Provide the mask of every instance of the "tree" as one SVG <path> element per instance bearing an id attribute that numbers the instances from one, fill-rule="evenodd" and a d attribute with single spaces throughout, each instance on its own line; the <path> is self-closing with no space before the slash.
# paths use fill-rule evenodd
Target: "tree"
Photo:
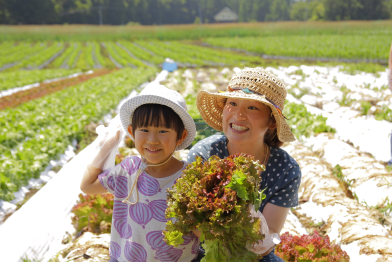
<path id="1" fill-rule="evenodd" d="M 273 0 L 270 7 L 270 11 L 268 15 L 266 15 L 266 21 L 284 21 L 289 20 L 289 1 L 287 0 Z"/>
<path id="2" fill-rule="evenodd" d="M 57 18 L 54 8 L 53 3 L 49 0 L 31 0 L 27 1 L 21 0 L 8 0 L 4 2 L 6 11 L 9 13 L 9 23 L 14 24 L 46 24 L 55 23 Z"/>

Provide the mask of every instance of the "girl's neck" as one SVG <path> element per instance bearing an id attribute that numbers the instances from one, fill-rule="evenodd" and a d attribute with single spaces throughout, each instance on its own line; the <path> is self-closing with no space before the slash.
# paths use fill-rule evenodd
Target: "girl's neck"
<path id="1" fill-rule="evenodd" d="M 148 167 L 149 163 L 145 163 L 147 164 L 147 168 L 145 170 L 146 173 L 155 178 L 164 178 L 172 175 L 179 171 L 183 166 L 183 162 L 171 156 L 171 159 L 166 163 L 162 165 L 158 166 L 149 166 Z"/>

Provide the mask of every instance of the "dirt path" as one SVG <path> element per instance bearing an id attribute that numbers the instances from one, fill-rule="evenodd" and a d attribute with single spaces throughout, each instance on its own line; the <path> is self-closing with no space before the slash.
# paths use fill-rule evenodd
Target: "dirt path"
<path id="1" fill-rule="evenodd" d="M 115 70 L 100 69 L 90 74 L 84 74 L 73 78 L 65 79 L 48 83 L 42 83 L 38 86 L 27 90 L 18 92 L 8 96 L 0 97 L 0 110 L 4 110 L 6 108 L 12 108 L 16 107 L 21 104 L 50 94 L 64 89 L 81 83 L 93 78 L 105 75 Z"/>

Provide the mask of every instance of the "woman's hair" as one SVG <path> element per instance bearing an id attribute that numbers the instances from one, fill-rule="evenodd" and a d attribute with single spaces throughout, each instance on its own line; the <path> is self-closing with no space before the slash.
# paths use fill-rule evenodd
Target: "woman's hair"
<path id="1" fill-rule="evenodd" d="M 280 141 L 277 135 L 277 128 L 273 128 L 275 129 L 268 129 L 264 137 L 264 141 L 268 146 L 273 147 L 279 148 L 280 147 L 283 145 L 283 142 Z"/>
<path id="2" fill-rule="evenodd" d="M 181 119 L 178 114 L 173 111 L 173 109 L 167 106 L 159 104 L 143 104 L 136 109 L 132 117 L 132 132 L 135 133 L 135 130 L 139 127 L 146 127 L 151 126 L 158 127 L 162 126 L 166 128 L 174 129 L 177 133 L 177 140 L 180 140 L 184 130 L 184 125 Z"/>

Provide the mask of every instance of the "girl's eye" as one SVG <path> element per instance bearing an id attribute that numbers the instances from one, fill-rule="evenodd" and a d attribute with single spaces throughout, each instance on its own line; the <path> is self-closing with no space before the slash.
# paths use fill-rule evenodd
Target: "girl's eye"
<path id="1" fill-rule="evenodd" d="M 254 106 L 247 107 L 251 110 L 258 110 L 258 108 Z"/>
<path id="2" fill-rule="evenodd" d="M 160 130 L 159 133 L 167 133 L 169 131 L 164 130 Z"/>
<path id="3" fill-rule="evenodd" d="M 148 130 L 146 129 L 140 129 L 141 132 L 148 132 Z"/>
<path id="4" fill-rule="evenodd" d="M 236 103 L 234 102 L 229 102 L 230 105 L 235 106 L 236 106 Z"/>

